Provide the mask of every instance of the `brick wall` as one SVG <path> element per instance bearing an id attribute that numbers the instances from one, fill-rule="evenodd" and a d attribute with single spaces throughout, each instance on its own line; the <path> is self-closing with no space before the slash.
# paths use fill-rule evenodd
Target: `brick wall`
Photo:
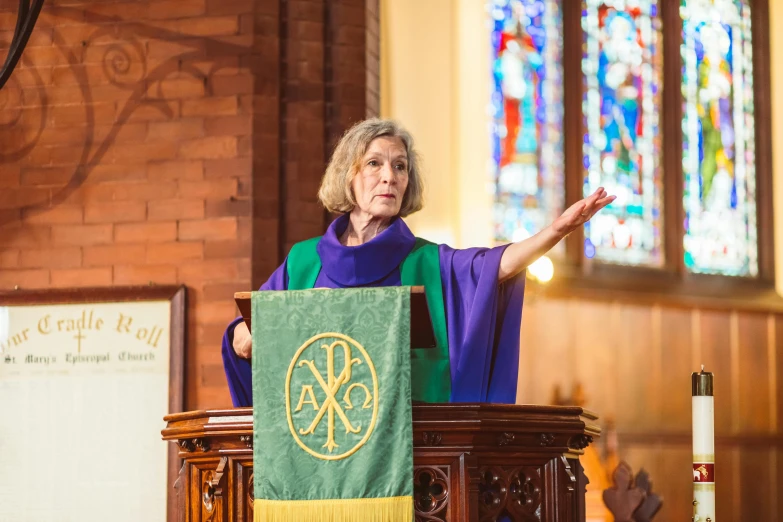
<path id="1" fill-rule="evenodd" d="M 365 35 L 363 2 L 280 0 L 63 1 L 47 3 L 21 63 L 0 97 L 0 289 L 156 284 L 186 284 L 189 292 L 189 340 L 186 396 L 188 409 L 229 405 L 218 345 L 226 323 L 236 314 L 232 293 L 261 283 L 278 264 L 292 242 L 320 233 L 326 221 L 323 210 L 316 204 L 315 193 L 334 135 L 365 114 L 365 104 L 346 103 L 331 90 L 330 83 L 349 86 L 366 98 L 365 40 L 335 25 L 327 32 L 328 20 L 350 22 Z M 4 56 L 15 20 L 14 7 L 0 3 L 0 56 Z M 328 62 L 339 64 L 337 77 L 327 72 Z"/>

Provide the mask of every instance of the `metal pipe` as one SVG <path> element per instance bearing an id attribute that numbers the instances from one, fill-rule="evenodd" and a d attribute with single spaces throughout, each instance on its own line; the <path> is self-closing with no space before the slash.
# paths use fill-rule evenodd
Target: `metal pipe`
<path id="1" fill-rule="evenodd" d="M 0 71 L 0 90 L 5 85 L 19 61 L 33 31 L 44 2 L 44 0 L 20 0 L 16 26 L 7 57 Z"/>

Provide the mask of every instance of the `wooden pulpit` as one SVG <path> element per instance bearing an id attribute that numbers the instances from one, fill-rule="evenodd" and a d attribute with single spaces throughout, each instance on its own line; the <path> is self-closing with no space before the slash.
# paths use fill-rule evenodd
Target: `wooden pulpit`
<path id="1" fill-rule="evenodd" d="M 415 521 L 472 522 L 506 520 L 516 521 L 573 522 L 585 520 L 585 487 L 587 483 L 578 457 L 600 432 L 593 414 L 578 407 L 472 404 L 423 404 L 413 406 L 414 469 Z M 184 461 L 175 485 L 178 522 L 251 522 L 253 505 L 252 409 L 247 408 L 187 412 L 166 416 L 167 427 L 162 432 L 163 438 L 178 445 L 180 458 Z M 273 473 L 285 473 L 285 470 L 269 470 Z"/>
<path id="2" fill-rule="evenodd" d="M 414 487 L 415 521 L 520 521 L 573 522 L 585 520 L 585 487 L 587 483 L 578 457 L 600 432 L 593 414 L 577 407 L 498 405 L 484 404 L 413 404 Z M 223 410 L 194 411 L 166 416 L 167 426 L 162 432 L 164 440 L 176 442 L 184 462 L 175 485 L 178 522 L 251 522 L 253 518 L 253 421 L 251 407 Z M 435 339 L 424 287 L 411 287 L 411 346 L 423 348 L 435 347 Z M 237 292 L 234 298 L 246 322 L 251 327 L 251 292 Z M 267 473 L 286 473 L 286 470 L 268 470 Z"/>

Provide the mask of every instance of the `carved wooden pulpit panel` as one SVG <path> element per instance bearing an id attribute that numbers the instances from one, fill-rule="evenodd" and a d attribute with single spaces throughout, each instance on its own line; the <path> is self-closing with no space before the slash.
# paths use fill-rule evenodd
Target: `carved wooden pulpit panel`
<path id="1" fill-rule="evenodd" d="M 600 432 L 594 415 L 578 407 L 520 406 L 511 405 L 444 404 L 440 405 L 413 405 L 414 456 L 414 502 L 416 522 L 506 521 L 567 522 L 585 521 L 584 498 L 586 481 L 578 457 Z M 243 409 L 198 411 L 167 416 L 163 438 L 177 443 L 184 462 L 178 481 L 178 522 L 252 522 L 253 493 L 252 440 L 252 409 Z"/>

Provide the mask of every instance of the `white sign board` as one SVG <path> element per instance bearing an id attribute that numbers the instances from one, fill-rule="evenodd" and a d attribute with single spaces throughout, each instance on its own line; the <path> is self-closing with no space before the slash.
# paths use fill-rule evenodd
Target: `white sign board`
<path id="1" fill-rule="evenodd" d="M 168 445 L 160 440 L 160 430 L 164 427 L 163 416 L 169 413 L 171 304 L 170 300 L 131 302 L 0 306 L 0 473 L 5 479 L 0 490 L 0 520 L 23 522 L 135 522 L 141 520 L 166 521 Z"/>

